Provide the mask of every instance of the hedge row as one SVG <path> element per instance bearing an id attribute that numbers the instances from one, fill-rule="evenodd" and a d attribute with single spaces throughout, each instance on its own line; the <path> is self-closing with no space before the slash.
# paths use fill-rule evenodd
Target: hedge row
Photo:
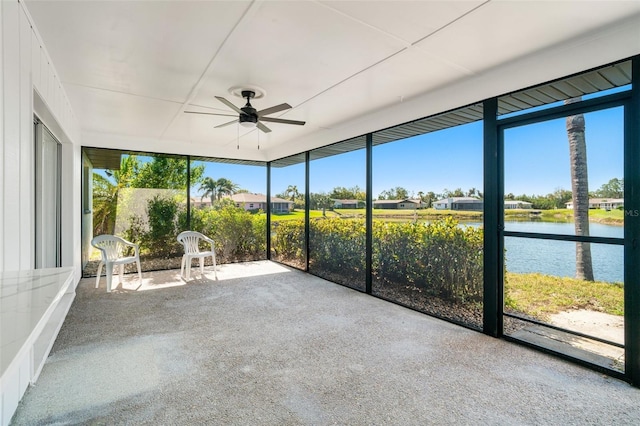
<path id="1" fill-rule="evenodd" d="M 395 223 L 374 221 L 373 228 L 372 266 L 374 278 L 378 283 L 410 285 L 420 288 L 426 293 L 457 302 L 481 301 L 483 290 L 483 239 L 481 230 L 473 227 L 460 227 L 453 218 L 444 218 L 428 224 L 414 223 Z M 310 222 L 310 268 L 323 275 L 339 275 L 353 279 L 361 278 L 365 270 L 365 222 L 358 219 L 323 218 Z M 272 236 L 272 251 L 281 260 L 303 260 L 304 234 L 304 220 L 293 220 L 273 223 Z"/>
<path id="2" fill-rule="evenodd" d="M 217 260 L 222 263 L 243 260 L 266 259 L 266 218 L 262 215 L 254 215 L 232 205 L 228 205 L 218 209 L 191 209 L 191 229 L 202 233 L 212 238 L 216 243 Z M 184 205 L 171 198 L 155 197 L 147 202 L 146 218 L 136 215 L 132 216 L 129 221 L 129 227 L 124 234 L 125 239 L 139 243 L 143 254 L 153 255 L 155 257 L 174 257 L 183 255 L 183 249 L 176 239 L 177 235 L 182 231 L 188 229 L 186 210 Z"/>
<path id="3" fill-rule="evenodd" d="M 481 301 L 483 285 L 482 230 L 475 228 L 458 226 L 458 222 L 449 217 L 427 224 L 374 221 L 372 258 L 373 278 L 377 284 L 411 285 L 421 289 L 425 293 L 458 302 Z M 366 236 L 364 219 L 319 218 L 310 222 L 310 268 L 322 276 L 341 277 L 347 280 L 362 281 L 366 270 L 365 257 L 365 244 Z M 266 216 L 252 214 L 232 205 L 227 205 L 217 209 L 195 209 L 191 211 L 191 228 L 215 239 L 220 262 L 256 259 L 264 259 L 266 255 Z M 184 205 L 171 198 L 155 197 L 147 202 L 147 217 L 132 216 L 124 238 L 140 243 L 142 252 L 160 257 L 181 256 L 182 248 L 175 239 L 180 230 L 188 229 Z M 271 243 L 273 258 L 284 262 L 291 261 L 300 263 L 304 261 L 304 220 L 273 222 Z"/>

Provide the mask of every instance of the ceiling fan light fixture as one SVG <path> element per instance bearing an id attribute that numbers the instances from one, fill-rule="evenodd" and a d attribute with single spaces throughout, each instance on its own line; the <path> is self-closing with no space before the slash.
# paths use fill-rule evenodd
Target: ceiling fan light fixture
<path id="1" fill-rule="evenodd" d="M 256 122 L 246 121 L 240 121 L 240 123 L 239 123 L 242 127 L 249 128 L 254 128 L 258 125 L 257 124 Z"/>

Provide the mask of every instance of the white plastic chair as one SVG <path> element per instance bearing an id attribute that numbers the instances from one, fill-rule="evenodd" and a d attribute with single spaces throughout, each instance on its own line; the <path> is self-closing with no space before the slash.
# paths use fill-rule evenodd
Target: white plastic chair
<path id="1" fill-rule="evenodd" d="M 102 267 L 105 266 L 106 272 L 107 292 L 111 292 L 111 285 L 114 265 L 119 266 L 120 283 L 122 283 L 122 279 L 124 272 L 124 265 L 130 263 L 137 263 L 138 278 L 142 281 L 139 254 L 139 246 L 114 235 L 101 235 L 93 238 L 91 242 L 92 246 L 100 250 L 102 258 L 98 267 L 95 287 L 98 288 L 101 275 Z M 124 252 L 127 247 L 134 248 L 134 256 L 125 256 Z"/>
<path id="2" fill-rule="evenodd" d="M 181 264 L 181 277 L 184 277 L 184 271 L 186 265 L 186 280 L 190 280 L 191 264 L 191 260 L 198 257 L 199 261 L 201 275 L 204 274 L 204 259 L 212 256 L 214 276 L 217 280 L 215 249 L 213 240 L 199 232 L 193 231 L 184 231 L 178 235 L 177 240 L 184 246 L 184 253 Z M 209 243 L 211 247 L 209 251 L 200 251 L 200 242 L 202 241 Z"/>

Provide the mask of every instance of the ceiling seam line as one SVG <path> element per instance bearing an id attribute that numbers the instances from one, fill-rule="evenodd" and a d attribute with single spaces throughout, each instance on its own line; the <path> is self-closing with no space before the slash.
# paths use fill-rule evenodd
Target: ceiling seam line
<path id="1" fill-rule="evenodd" d="M 384 35 L 394 39 L 404 45 L 405 48 L 411 47 L 413 43 L 400 37 L 386 31 L 374 25 L 365 22 L 347 13 L 334 8 L 317 0 L 312 0 L 312 2 L 320 6 L 344 17 L 359 24 L 364 26 Z"/>
<path id="2" fill-rule="evenodd" d="M 112 93 L 136 97 L 145 99 L 162 101 L 177 104 L 182 104 L 183 102 L 181 101 L 159 98 L 143 95 L 121 91 L 113 89 L 104 88 L 88 85 L 76 83 L 65 81 L 64 82 L 60 81 L 66 85 L 73 86 L 90 89 Z"/>
<path id="3" fill-rule="evenodd" d="M 222 42 L 205 68 L 203 72 L 191 90 L 185 101 L 171 120 L 162 132 L 160 138 L 164 138 L 165 134 L 183 113 L 185 109 L 195 97 L 203 85 L 205 80 L 211 71 L 214 63 L 223 49 L 238 27 L 245 19 L 251 9 L 255 7 L 257 1 L 253 0 L 229 32 Z"/>
<path id="4" fill-rule="evenodd" d="M 323 7 L 375 31 L 391 38 L 403 44 L 405 48 L 419 52 L 428 56 L 439 60 L 448 65 L 461 70 L 468 74 L 475 75 L 475 72 L 463 66 L 444 59 L 439 56 L 426 51 L 417 46 L 418 43 L 428 38 L 483 6 L 490 2 L 492 0 L 487 0 L 442 26 L 438 28 L 414 42 L 406 40 L 376 26 L 365 22 L 345 12 L 341 11 L 323 3 L 318 0 L 311 0 L 315 3 Z"/>
<path id="5" fill-rule="evenodd" d="M 380 64 L 397 55 L 407 50 L 407 48 L 402 48 L 402 49 L 385 57 L 347 77 L 321 91 L 309 98 L 301 102 L 288 111 L 290 111 L 300 106 L 305 104 L 310 101 L 327 92 L 342 84 L 356 76 L 365 72 Z"/>
<path id="6" fill-rule="evenodd" d="M 470 10 L 464 13 L 453 20 L 449 22 L 422 38 L 412 43 L 412 45 L 415 45 L 443 30 L 453 24 L 464 18 L 470 14 L 475 12 L 480 8 L 485 6 L 492 1 L 491 0 L 487 0 L 482 3 L 478 5 Z"/>

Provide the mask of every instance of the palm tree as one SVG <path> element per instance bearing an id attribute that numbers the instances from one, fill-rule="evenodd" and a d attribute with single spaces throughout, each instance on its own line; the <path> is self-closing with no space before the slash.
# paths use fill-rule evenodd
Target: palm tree
<path id="1" fill-rule="evenodd" d="M 200 201 L 207 197 L 210 197 L 212 206 L 217 196 L 218 186 L 217 180 L 215 180 L 210 177 L 205 177 L 198 190 L 200 191 L 204 191 Z"/>
<path id="2" fill-rule="evenodd" d="M 285 191 L 285 195 L 293 202 L 298 198 L 300 194 L 296 185 L 289 185 Z"/>
<path id="3" fill-rule="evenodd" d="M 569 144 L 572 188 L 572 196 L 574 212 L 574 223 L 576 235 L 581 236 L 589 236 L 589 201 L 587 159 L 585 132 L 585 120 L 582 114 L 566 117 L 566 127 Z M 576 278 L 590 281 L 594 281 L 590 243 L 576 242 Z M 581 101 L 580 97 L 564 101 L 568 104 Z"/>
<path id="4" fill-rule="evenodd" d="M 108 178 L 98 173 L 93 173 L 93 212 L 94 230 L 93 235 L 110 234 L 114 234 L 118 205 L 118 201 L 120 189 L 130 187 L 133 180 L 137 174 L 140 168 L 140 163 L 135 155 L 121 157 L 120 168 L 117 170 L 105 170 L 105 174 Z"/>
<path id="5" fill-rule="evenodd" d="M 219 178 L 217 181 L 217 199 L 220 200 L 223 195 L 231 195 L 236 193 L 239 188 L 239 186 L 230 180 L 226 178 Z"/>
<path id="6" fill-rule="evenodd" d="M 93 228 L 93 235 L 113 234 L 115 225 L 117 207 L 118 187 L 102 175 L 94 172 L 93 177 Z"/>

